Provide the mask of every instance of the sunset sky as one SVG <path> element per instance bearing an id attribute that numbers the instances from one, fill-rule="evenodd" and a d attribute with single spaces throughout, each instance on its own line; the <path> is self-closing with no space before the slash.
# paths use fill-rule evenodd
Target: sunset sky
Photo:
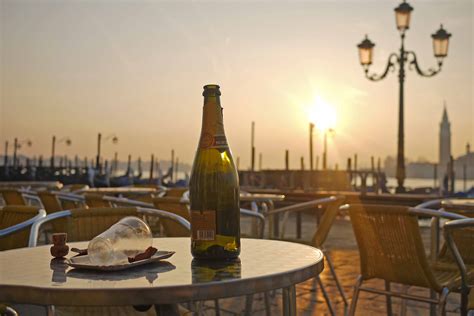
<path id="1" fill-rule="evenodd" d="M 161 159 L 169 159 L 172 147 L 181 161 L 192 163 L 200 132 L 202 105 L 202 85 L 215 82 L 221 86 L 226 133 L 235 158 L 239 155 L 242 169 L 250 165 L 250 125 L 255 120 L 257 153 L 262 153 L 265 168 L 283 168 L 285 148 L 290 150 L 291 167 L 298 168 L 301 155 L 308 159 L 308 123 L 318 113 L 314 106 L 330 107 L 329 119 L 336 130 L 329 143 L 329 166 L 345 166 L 346 158 L 358 152 L 360 164 L 369 165 L 371 155 L 383 157 L 396 154 L 398 107 L 398 80 L 395 72 L 382 81 L 374 83 L 367 80 L 359 63 L 356 46 L 366 33 L 376 44 L 373 71 L 382 72 L 388 55 L 399 48 L 399 35 L 395 26 L 394 9 L 399 1 L 222 1 L 20 1 L 0 1 L 0 140 L 2 145 L 15 137 L 33 140 L 33 147 L 20 149 L 22 154 L 50 156 L 51 135 L 71 137 L 72 146 L 58 145 L 57 153 L 93 157 L 96 151 L 96 134 L 116 134 L 120 140 L 117 145 L 105 141 L 102 149 L 106 157 L 111 157 L 116 150 L 123 161 L 128 153 L 147 159 L 152 152 Z M 408 70 L 406 85 L 405 153 L 412 161 L 422 157 L 432 161 L 438 160 L 438 134 L 444 100 L 446 100 L 452 131 L 452 149 L 455 157 L 464 154 L 466 142 L 474 143 L 474 9 L 472 0 L 412 1 L 413 11 L 411 27 L 407 34 L 406 47 L 416 52 L 424 70 L 437 64 L 433 56 L 431 35 L 443 24 L 452 35 L 448 54 L 441 73 L 433 78 L 423 78 Z M 321 155 L 322 146 L 321 132 L 316 132 L 315 155 Z"/>

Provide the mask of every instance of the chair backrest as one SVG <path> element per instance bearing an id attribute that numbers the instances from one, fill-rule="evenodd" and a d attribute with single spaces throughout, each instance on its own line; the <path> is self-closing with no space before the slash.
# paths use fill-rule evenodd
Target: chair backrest
<path id="1" fill-rule="evenodd" d="M 332 226 L 337 215 L 339 211 L 339 207 L 344 203 L 345 197 L 343 196 L 336 196 L 334 201 L 329 203 L 326 208 L 320 220 L 320 223 L 313 237 L 312 242 L 313 245 L 318 248 L 321 248 L 326 240 Z"/>
<path id="2" fill-rule="evenodd" d="M 474 265 L 474 224 L 473 226 L 456 229 L 452 230 L 451 236 L 463 260 L 464 264 L 470 265 Z M 452 257 L 452 253 L 448 252 L 450 257 Z"/>
<path id="3" fill-rule="evenodd" d="M 154 198 L 153 203 L 156 208 L 162 210 L 178 215 L 189 221 L 190 221 L 190 215 L 187 204 L 180 201 L 180 197 L 164 197 L 160 198 Z M 171 220 L 167 219 L 160 219 L 160 223 L 163 227 L 169 237 L 185 237 L 190 236 L 190 232 L 175 222 Z"/>
<path id="4" fill-rule="evenodd" d="M 91 208 L 106 207 L 112 207 L 111 203 L 110 202 L 103 199 L 103 195 L 102 194 L 92 193 L 88 193 L 84 195 L 85 197 L 85 201 L 87 206 Z"/>
<path id="5" fill-rule="evenodd" d="M 441 287 L 435 278 L 428 264 L 418 224 L 418 218 L 408 212 L 409 207 L 380 205 L 349 205 L 349 212 L 360 255 L 360 265 L 361 273 L 364 279 L 378 278 L 393 282 L 416 286 L 427 287 L 440 291 Z"/>
<path id="6" fill-rule="evenodd" d="M 62 206 L 62 209 L 67 210 L 67 209 L 71 209 L 80 208 L 82 203 L 81 203 L 74 201 L 61 199 L 60 201 Z"/>
<path id="7" fill-rule="evenodd" d="M 0 194 L 2 195 L 4 202 L 5 200 L 6 205 L 27 205 L 25 200 L 21 192 L 15 189 L 6 188 L 4 189 L 0 189 Z"/>
<path id="8" fill-rule="evenodd" d="M 100 207 L 98 208 L 84 208 L 62 211 L 50 214 L 34 222 L 31 229 L 31 233 L 29 237 L 29 247 L 34 247 L 37 245 L 40 228 L 47 223 L 59 223 L 66 228 L 62 231 L 68 233 L 68 241 L 87 241 L 98 235 L 123 218 L 129 216 L 135 216 L 144 219 L 147 223 L 147 219 L 155 217 L 161 219 L 165 218 L 174 221 L 185 228 L 190 235 L 190 223 L 181 217 L 165 211 L 151 208 L 133 207 L 114 207 L 108 208 Z M 163 233 L 164 236 L 170 236 L 166 230 Z"/>
<path id="9" fill-rule="evenodd" d="M 71 216 L 61 219 L 56 220 L 58 221 L 65 220 L 66 231 L 68 234 L 68 241 L 88 241 L 95 237 L 126 216 L 136 216 L 141 217 L 137 212 L 137 208 L 132 207 L 126 208 L 110 208 L 100 207 L 98 208 L 90 208 L 86 209 L 84 208 L 71 210 Z"/>
<path id="10" fill-rule="evenodd" d="M 189 189 L 185 187 L 178 187 L 176 188 L 170 188 L 165 191 L 165 196 L 168 197 L 182 197 L 184 193 L 185 192 Z"/>
<path id="11" fill-rule="evenodd" d="M 31 206 L 17 205 L 12 206 L 7 206 L 3 207 L 0 211 L 0 229 L 4 229 L 20 223 L 25 221 L 34 217 L 38 214 L 40 208 Z M 5 250 L 24 247 L 28 247 L 29 229 L 25 229 L 20 231 L 19 231 L 0 238 L 0 250 Z"/>
<path id="12" fill-rule="evenodd" d="M 37 193 L 42 203 L 45 210 L 49 213 L 51 213 L 63 210 L 62 206 L 56 195 L 54 193 L 46 191 L 41 191 Z"/>

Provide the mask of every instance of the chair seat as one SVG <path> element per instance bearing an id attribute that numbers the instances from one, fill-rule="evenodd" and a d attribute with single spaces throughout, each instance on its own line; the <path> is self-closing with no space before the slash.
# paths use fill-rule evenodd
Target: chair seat
<path id="1" fill-rule="evenodd" d="M 435 276 L 440 284 L 440 285 L 445 286 L 451 290 L 458 293 L 461 286 L 461 277 L 459 271 L 459 269 L 455 263 L 448 261 L 440 260 L 431 265 L 431 267 Z M 467 266 L 468 274 L 469 281 L 474 281 L 474 266 L 472 265 Z"/>
<path id="2" fill-rule="evenodd" d="M 433 267 L 440 270 L 455 270 L 459 271 L 459 269 L 455 261 L 448 257 L 444 257 L 442 258 L 438 258 L 434 264 L 432 264 Z M 474 271 L 474 264 L 467 264 L 466 267 L 468 271 Z"/>

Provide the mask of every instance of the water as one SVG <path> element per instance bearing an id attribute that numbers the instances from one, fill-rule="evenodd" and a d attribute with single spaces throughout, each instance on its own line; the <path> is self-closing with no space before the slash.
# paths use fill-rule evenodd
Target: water
<path id="1" fill-rule="evenodd" d="M 433 179 L 419 178 L 407 178 L 404 183 L 405 187 L 410 188 L 429 187 L 433 187 L 434 183 Z M 461 179 L 455 179 L 455 191 L 464 191 L 469 189 L 474 186 L 474 180 L 467 180 L 465 190 L 464 187 L 464 181 Z M 388 177 L 387 180 L 387 187 L 397 187 L 397 182 L 396 178 Z M 437 186 L 439 187 L 440 183 L 437 180 Z"/>

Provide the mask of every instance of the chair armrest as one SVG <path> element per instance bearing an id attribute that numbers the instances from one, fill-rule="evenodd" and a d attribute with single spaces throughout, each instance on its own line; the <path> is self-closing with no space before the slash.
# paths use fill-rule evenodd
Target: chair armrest
<path id="1" fill-rule="evenodd" d="M 64 210 L 66 211 L 61 211 L 50 214 L 34 222 L 31 229 L 29 239 L 28 247 L 36 247 L 37 245 L 37 241 L 40 227 L 45 223 L 56 219 L 66 217 L 71 215 L 71 212 L 68 210 Z"/>
<path id="2" fill-rule="evenodd" d="M 436 210 L 425 208 L 413 207 L 415 208 L 409 208 L 408 212 L 411 214 L 419 216 L 431 217 L 442 218 L 450 220 L 463 219 L 468 218 L 466 217 L 455 213 L 447 212 L 443 209 Z"/>
<path id="3" fill-rule="evenodd" d="M 464 219 L 453 220 L 448 222 L 444 225 L 444 233 L 445 237 L 448 247 L 453 255 L 453 256 L 460 271 L 462 281 L 462 285 L 465 289 L 469 286 L 468 281 L 467 269 L 465 264 L 455 242 L 452 236 L 452 232 L 457 229 L 470 228 L 468 227 L 474 228 L 474 218 L 468 218 Z"/>
<path id="4" fill-rule="evenodd" d="M 28 201 L 34 201 L 40 205 L 42 205 L 42 203 L 39 197 L 36 195 L 25 193 L 22 194 L 22 195 L 25 200 Z M 26 204 L 33 205 L 35 205 L 30 203 L 32 202 Z"/>
<path id="5" fill-rule="evenodd" d="M 308 208 L 321 206 L 325 205 L 339 201 L 342 203 L 345 198 L 344 196 L 330 196 L 330 197 L 318 199 L 307 202 L 299 203 L 286 207 L 280 208 L 269 212 L 265 215 L 272 215 L 282 213 L 284 213 L 284 216 L 282 220 L 282 227 L 280 235 L 280 238 L 283 239 L 285 234 L 286 223 L 287 223 L 290 213 L 297 212 L 307 211 Z"/>
<path id="6" fill-rule="evenodd" d="M 9 227 L 0 230 L 0 237 L 3 237 L 16 232 L 27 228 L 34 224 L 37 221 L 47 216 L 45 210 L 41 209 L 40 208 L 37 215 L 27 220 Z"/>
<path id="7" fill-rule="evenodd" d="M 156 216 L 172 220 L 176 222 L 185 228 L 189 231 L 191 231 L 191 226 L 189 221 L 188 221 L 184 218 L 178 215 L 162 210 L 151 208 L 138 207 L 136 212 L 147 215 Z"/>
<path id="8" fill-rule="evenodd" d="M 52 191 L 51 193 L 55 194 L 57 197 L 62 199 L 74 201 L 85 201 L 85 197 L 82 195 L 73 193 L 69 193 L 58 191 Z"/>
<path id="9" fill-rule="evenodd" d="M 240 208 L 240 214 L 243 215 L 252 217 L 256 218 L 259 222 L 259 233 L 258 237 L 263 239 L 265 227 L 265 217 L 261 214 L 255 211 L 242 208 Z"/>
<path id="10" fill-rule="evenodd" d="M 415 206 L 415 208 L 428 209 L 440 209 L 441 207 L 441 205 L 442 199 L 435 199 L 433 200 L 429 200 Z"/>
<path id="11" fill-rule="evenodd" d="M 424 208 L 414 207 L 416 208 L 409 208 L 408 212 L 413 215 L 424 217 L 431 217 L 431 233 L 430 252 L 431 260 L 436 261 L 438 256 L 440 244 L 440 238 L 439 227 L 440 219 L 446 219 L 450 220 L 463 219 L 467 217 L 458 214 L 444 211 L 444 209 L 440 209 L 436 210 Z"/>
<path id="12" fill-rule="evenodd" d="M 291 212 L 297 212 L 306 211 L 308 208 L 316 206 L 323 205 L 340 200 L 344 199 L 344 197 L 340 196 L 330 196 L 330 197 L 313 200 L 311 201 L 294 204 L 289 206 L 276 209 L 270 211 L 266 213 L 267 216 L 271 216 L 277 214 Z"/>
<path id="13" fill-rule="evenodd" d="M 470 227 L 474 227 L 474 218 L 467 218 L 463 219 L 460 219 L 454 220 L 447 222 L 444 226 L 445 229 L 449 231 L 450 230 L 464 228 Z"/>

